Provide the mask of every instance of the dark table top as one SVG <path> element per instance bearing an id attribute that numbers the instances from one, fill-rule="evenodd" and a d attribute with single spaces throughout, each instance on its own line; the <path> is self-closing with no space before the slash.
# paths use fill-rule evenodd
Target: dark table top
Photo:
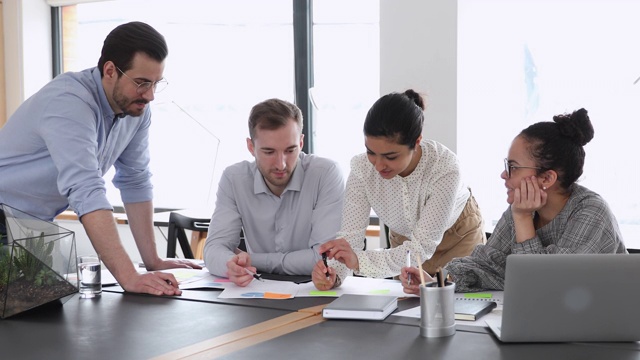
<path id="1" fill-rule="evenodd" d="M 332 297 L 301 297 L 290 299 L 258 299 L 254 298 L 250 299 L 227 299 L 218 297 L 223 290 L 217 289 L 199 289 L 197 290 L 183 290 L 182 295 L 170 297 L 172 299 L 221 304 L 227 304 L 260 308 L 283 310 L 292 311 L 296 311 L 307 308 L 326 304 L 336 299 Z M 107 287 L 103 287 L 103 292 L 124 293 L 124 290 L 119 286 L 111 286 Z M 150 295 L 131 294 L 135 296 L 153 297 Z"/>
<path id="2" fill-rule="evenodd" d="M 333 298 L 298 298 L 286 300 L 246 299 L 217 299 L 218 291 L 187 290 L 182 297 L 161 297 L 105 291 L 98 299 L 81 299 L 76 294 L 65 303 L 49 304 L 0 321 L 0 359 L 145 359 L 162 355 L 223 335 L 292 313 L 297 310 L 328 302 Z M 225 356 L 229 359 L 265 359 L 270 358 L 293 359 L 305 358 L 316 359 L 424 359 L 640 359 L 640 343 L 561 343 L 503 344 L 482 328 L 458 326 L 455 336 L 441 338 L 422 338 L 415 319 L 390 316 L 384 321 L 330 320 L 321 322 L 263 342 L 252 343 Z M 399 310 L 416 306 L 418 299 L 399 300 Z"/>
<path id="3" fill-rule="evenodd" d="M 461 331 L 457 331 L 453 336 L 440 338 L 424 338 L 420 336 L 419 327 L 394 324 L 386 322 L 350 320 L 330 320 L 239 350 L 221 358 L 226 359 L 252 359 L 276 357 L 282 359 L 296 359 L 304 357 L 315 359 L 457 359 L 465 360 L 490 359 L 533 359 L 640 359 L 640 346 L 636 343 L 566 343 L 502 344 L 492 334 Z"/>
<path id="4" fill-rule="evenodd" d="M 144 359 L 160 355 L 189 345 L 287 314 L 289 311 L 193 301 L 177 301 L 167 298 L 103 292 L 102 296 L 95 299 L 80 299 L 77 294 L 62 305 L 58 302 L 45 305 L 0 321 L 0 359 Z"/>

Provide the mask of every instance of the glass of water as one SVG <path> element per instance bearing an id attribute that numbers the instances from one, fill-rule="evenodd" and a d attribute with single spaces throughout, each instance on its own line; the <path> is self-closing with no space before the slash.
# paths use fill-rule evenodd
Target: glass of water
<path id="1" fill-rule="evenodd" d="M 78 256 L 78 270 L 79 290 L 81 298 L 93 298 L 101 295 L 102 291 L 101 274 L 101 262 L 98 255 L 92 254 L 94 255 L 88 255 Z"/>

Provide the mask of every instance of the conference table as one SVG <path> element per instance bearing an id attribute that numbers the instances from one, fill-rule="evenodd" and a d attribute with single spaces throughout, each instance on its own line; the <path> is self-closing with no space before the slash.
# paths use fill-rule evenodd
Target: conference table
<path id="1" fill-rule="evenodd" d="M 82 299 L 76 294 L 63 303 L 48 304 L 0 321 L 0 355 L 2 359 L 214 359 L 275 359 L 415 359 L 640 359 L 640 343 L 566 343 L 502 344 L 484 327 L 458 325 L 454 336 L 440 338 L 424 338 L 419 335 L 418 319 L 390 316 L 385 321 L 323 320 L 320 309 L 334 298 L 305 297 L 282 300 L 260 299 L 219 299 L 220 289 L 185 290 L 182 296 L 163 297 L 126 293 L 118 286 L 104 288 L 103 294 L 95 299 Z M 410 298 L 398 301 L 398 311 L 417 306 L 420 299 Z"/>

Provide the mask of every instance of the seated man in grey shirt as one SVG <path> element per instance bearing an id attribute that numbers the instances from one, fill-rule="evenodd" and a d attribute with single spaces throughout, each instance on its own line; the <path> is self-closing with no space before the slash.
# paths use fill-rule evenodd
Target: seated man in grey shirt
<path id="1" fill-rule="evenodd" d="M 292 275 L 310 275 L 315 264 L 321 258 L 316 248 L 326 241 L 334 238 L 340 226 L 344 187 L 343 176 L 337 164 L 331 160 L 303 153 L 302 114 L 296 105 L 277 99 L 269 99 L 252 107 L 248 122 L 250 135 L 246 144 L 255 161 L 245 161 L 232 165 L 225 169 L 219 184 L 215 209 L 212 217 L 204 250 L 205 263 L 211 274 L 227 277 L 239 286 L 245 286 L 253 280 L 251 272 L 263 272 Z M 246 252 L 239 250 L 241 229 L 245 236 Z"/>

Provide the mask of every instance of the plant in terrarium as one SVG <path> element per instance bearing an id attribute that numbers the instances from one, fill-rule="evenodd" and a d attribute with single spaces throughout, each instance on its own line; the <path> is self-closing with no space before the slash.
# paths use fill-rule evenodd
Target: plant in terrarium
<path id="1" fill-rule="evenodd" d="M 31 282 L 38 286 L 46 285 L 50 285 L 57 280 L 57 276 L 51 268 L 53 259 L 52 254 L 55 243 L 53 242 L 45 243 L 44 236 L 42 232 L 39 237 L 32 241 L 26 243 L 24 249 L 19 247 L 15 249 L 17 254 L 14 258 L 14 264 L 16 268 L 26 281 Z"/>
<path id="2" fill-rule="evenodd" d="M 73 232 L 60 227 L 56 224 L 41 220 L 15 209 L 0 204 L 8 234 L 0 238 L 0 317 L 5 318 L 44 304 L 60 300 L 64 302 L 77 292 L 78 286 L 75 275 L 76 264 L 75 239 Z"/>
<path id="3" fill-rule="evenodd" d="M 15 279 L 16 277 L 15 273 L 12 274 L 11 270 L 12 268 L 12 259 L 10 251 L 4 244 L 0 243 L 0 290 L 6 287 L 8 283 Z"/>

